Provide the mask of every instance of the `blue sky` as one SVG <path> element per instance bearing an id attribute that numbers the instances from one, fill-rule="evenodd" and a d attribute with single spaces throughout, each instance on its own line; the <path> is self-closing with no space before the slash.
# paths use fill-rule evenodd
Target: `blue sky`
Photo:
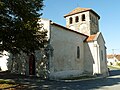
<path id="1" fill-rule="evenodd" d="M 66 14 L 67 14 L 74 9 L 78 7 L 87 8 L 92 8 L 95 12 L 99 14 L 101 18 L 100 17 L 99 24 L 99 28 L 103 35 L 106 42 L 107 52 L 109 54 L 113 53 L 112 50 L 113 49 L 114 49 L 114 53 L 120 54 L 120 40 L 119 42 L 120 36 L 120 0 L 44 0 L 44 5 L 45 5 L 42 12 L 43 13 L 42 17 L 45 18 L 52 20 L 52 21 L 64 26 L 65 26 L 66 22 L 63 16 Z"/>

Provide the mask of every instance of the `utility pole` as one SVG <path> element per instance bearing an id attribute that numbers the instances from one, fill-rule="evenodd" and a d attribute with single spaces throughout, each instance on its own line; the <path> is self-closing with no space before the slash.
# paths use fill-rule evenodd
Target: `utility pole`
<path id="1" fill-rule="evenodd" d="M 117 49 L 112 49 L 113 59 L 114 61 L 115 59 L 115 55 L 116 57 L 115 50 L 119 50 Z"/>
<path id="2" fill-rule="evenodd" d="M 115 50 L 120 50 L 118 49 L 112 49 L 112 53 L 115 57 Z"/>
<path id="3" fill-rule="evenodd" d="M 114 53 L 115 49 L 112 49 L 112 52 L 113 60 L 115 60 L 115 54 Z"/>

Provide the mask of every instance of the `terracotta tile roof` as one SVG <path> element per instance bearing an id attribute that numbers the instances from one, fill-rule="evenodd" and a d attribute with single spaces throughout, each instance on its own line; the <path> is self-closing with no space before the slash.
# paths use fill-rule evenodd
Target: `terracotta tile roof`
<path id="1" fill-rule="evenodd" d="M 63 16 L 65 17 L 79 13 L 87 11 L 91 11 L 98 16 L 99 20 L 100 18 L 100 16 L 90 8 L 83 8 L 77 7 L 79 8 L 76 8 L 69 13 Z"/>
<path id="2" fill-rule="evenodd" d="M 116 55 L 111 54 L 109 55 L 107 55 L 108 60 L 109 59 L 113 59 L 114 57 L 118 60 L 120 60 L 120 54 L 114 54 Z"/>
<path id="3" fill-rule="evenodd" d="M 81 8 L 79 7 L 73 10 L 69 13 L 64 16 L 64 17 L 72 15 L 78 13 L 85 11 L 91 10 L 89 9 L 91 8 Z"/>
<path id="4" fill-rule="evenodd" d="M 91 35 L 85 40 L 88 42 L 93 41 L 95 38 L 97 34 L 93 34 L 95 35 Z"/>
<path id="5" fill-rule="evenodd" d="M 107 55 L 108 60 L 109 59 L 113 59 L 114 56 L 111 54 L 109 55 Z"/>

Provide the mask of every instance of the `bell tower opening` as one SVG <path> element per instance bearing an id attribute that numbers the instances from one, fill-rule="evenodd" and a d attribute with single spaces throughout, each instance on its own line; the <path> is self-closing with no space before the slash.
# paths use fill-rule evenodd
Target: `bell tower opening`
<path id="1" fill-rule="evenodd" d="M 72 24 L 73 22 L 73 18 L 71 16 L 69 19 L 69 23 Z"/>
<path id="2" fill-rule="evenodd" d="M 77 16 L 76 15 L 75 20 L 76 23 L 79 22 L 79 17 Z"/>
<path id="3" fill-rule="evenodd" d="M 85 14 L 82 14 L 82 21 L 85 21 Z"/>

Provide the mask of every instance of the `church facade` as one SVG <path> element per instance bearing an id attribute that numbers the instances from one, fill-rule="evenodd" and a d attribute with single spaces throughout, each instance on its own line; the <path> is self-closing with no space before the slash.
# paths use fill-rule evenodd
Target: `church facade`
<path id="1" fill-rule="evenodd" d="M 99 21 L 100 17 L 96 12 L 91 9 L 87 8 L 82 8 L 78 7 L 70 12 L 63 17 L 66 19 L 66 27 L 63 26 L 53 22 L 50 20 L 46 19 L 42 19 L 40 20 L 43 25 L 43 28 L 47 30 L 48 32 L 47 37 L 48 37 L 47 54 L 46 63 L 47 61 L 47 66 L 43 67 L 48 69 L 48 72 L 47 77 L 51 79 L 65 79 L 73 77 L 78 77 L 84 75 L 100 75 L 107 76 L 108 74 L 107 64 L 106 57 L 106 48 L 104 39 L 101 32 L 99 30 Z M 17 68 L 17 72 L 22 74 L 31 75 L 41 76 L 43 68 L 40 67 L 45 64 L 43 62 L 42 64 L 41 52 L 42 54 L 41 50 L 36 50 L 36 52 L 32 54 L 28 57 L 23 54 L 23 57 L 22 55 L 18 57 L 19 60 L 14 61 L 17 63 L 19 63 L 16 67 L 14 64 L 14 72 Z M 9 65 L 9 66 L 10 67 L 12 64 Z"/>

